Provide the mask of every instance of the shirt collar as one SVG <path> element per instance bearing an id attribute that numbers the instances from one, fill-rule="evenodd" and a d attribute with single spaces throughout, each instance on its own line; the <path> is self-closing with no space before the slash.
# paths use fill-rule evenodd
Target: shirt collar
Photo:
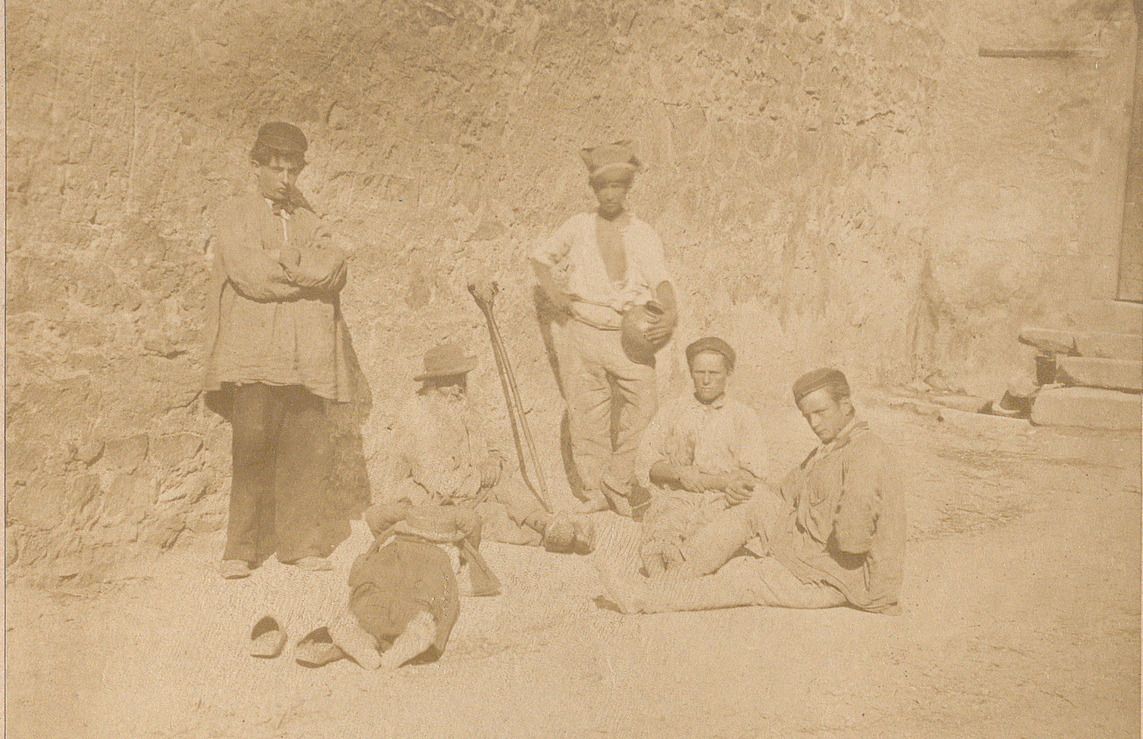
<path id="1" fill-rule="evenodd" d="M 725 392 L 718 398 L 708 404 L 700 401 L 692 392 L 690 398 L 694 406 L 706 409 L 706 408 L 719 409 L 723 408 L 727 400 L 727 396 Z"/>
<path id="2" fill-rule="evenodd" d="M 272 215 L 289 220 L 295 207 L 292 201 L 288 200 L 279 203 L 271 199 L 263 197 L 263 198 L 270 208 Z"/>
<path id="3" fill-rule="evenodd" d="M 867 424 L 854 415 L 833 440 L 826 444 L 822 444 L 820 449 L 821 453 L 828 453 L 845 446 L 850 442 L 852 434 L 861 429 L 867 428 Z"/>

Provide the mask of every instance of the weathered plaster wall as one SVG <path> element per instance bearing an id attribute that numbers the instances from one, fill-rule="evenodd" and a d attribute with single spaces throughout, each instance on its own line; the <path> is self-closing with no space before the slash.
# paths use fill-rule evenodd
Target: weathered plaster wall
<path id="1" fill-rule="evenodd" d="M 344 306 L 374 399 L 362 450 L 374 477 L 384 465 L 389 429 L 425 348 L 446 337 L 463 340 L 483 357 L 472 383 L 488 407 L 500 408 L 499 387 L 480 316 L 464 287 L 472 276 L 494 277 L 504 289 L 497 308 L 553 485 L 563 490 L 556 435 L 560 404 L 533 297 L 527 249 L 566 217 L 593 204 L 576 152 L 583 145 L 636 138 L 648 167 L 630 196 L 631 208 L 659 229 L 680 288 L 684 323 L 660 364 L 664 387 L 682 387 L 681 345 L 706 332 L 724 333 L 740 348 L 739 386 L 759 404 L 785 402 L 787 382 L 809 366 L 837 361 L 860 382 L 898 382 L 935 370 L 978 384 L 1021 365 L 1014 330 L 1024 318 L 1049 312 L 1065 290 L 1083 296 L 1100 294 L 1119 212 L 1134 36 L 1127 3 L 918 3 L 786 0 L 636 2 L 447 0 L 143 3 L 70 0 L 52 5 L 16 1 L 8 5 L 8 406 L 7 523 L 17 571 L 90 572 L 124 553 L 155 550 L 224 522 L 230 431 L 200 405 L 198 341 L 215 206 L 250 185 L 247 151 L 258 124 L 277 117 L 300 123 L 314 142 L 301 185 L 353 254 Z M 977 44 L 1007 41 L 1008 32 L 1090 45 L 1104 56 L 1051 62 L 980 59 Z"/>
<path id="2" fill-rule="evenodd" d="M 933 366 L 951 369 L 982 390 L 1017 356 L 1010 340 L 1023 322 L 1056 323 L 1072 301 L 1115 298 L 1135 57 L 1135 25 L 1131 3 L 1064 2 L 1036 3 L 1019 0 L 975 0 L 949 16 L 942 32 L 948 50 L 942 63 L 934 109 L 932 197 L 925 238 L 929 269 L 924 293 L 933 329 L 922 352 Z M 1053 58 L 983 57 L 977 52 L 981 49 L 1074 51 L 1074 56 Z"/>

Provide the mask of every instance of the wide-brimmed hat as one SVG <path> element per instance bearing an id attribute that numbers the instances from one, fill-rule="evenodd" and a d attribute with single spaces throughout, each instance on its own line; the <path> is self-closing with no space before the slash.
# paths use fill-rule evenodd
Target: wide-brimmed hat
<path id="1" fill-rule="evenodd" d="M 477 359 L 473 356 L 466 356 L 463 349 L 458 344 L 451 342 L 446 342 L 427 351 L 424 356 L 424 373 L 414 377 L 414 381 L 458 375 L 464 375 L 476 367 Z"/>

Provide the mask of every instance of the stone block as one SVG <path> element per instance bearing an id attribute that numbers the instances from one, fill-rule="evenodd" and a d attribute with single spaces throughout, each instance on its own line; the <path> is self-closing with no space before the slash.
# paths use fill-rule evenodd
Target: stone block
<path id="1" fill-rule="evenodd" d="M 951 408 L 944 408 L 939 413 L 938 420 L 960 429 L 974 433 L 987 435 L 1021 433 L 1026 433 L 1029 428 L 1028 420 L 1001 416 L 977 413 L 971 413 Z"/>
<path id="2" fill-rule="evenodd" d="M 61 522 L 67 491 L 66 477 L 52 475 L 37 475 L 25 485 L 18 485 L 8 489 L 6 501 L 8 520 L 31 528 L 48 530 L 56 528 Z"/>
<path id="3" fill-rule="evenodd" d="M 1116 359 L 1138 360 L 1143 359 L 1143 335 L 1139 334 L 1105 333 L 1077 333 L 1074 338 L 1077 351 L 1080 356 Z"/>
<path id="4" fill-rule="evenodd" d="M 1143 390 L 1143 361 L 1108 359 L 1081 357 L 1061 357 L 1058 361 L 1059 374 L 1058 379 L 1066 384 L 1139 392 Z"/>
<path id="5" fill-rule="evenodd" d="M 99 476 L 94 474 L 85 474 L 72 478 L 68 483 L 68 489 L 66 501 L 68 512 L 75 515 L 81 512 L 100 492 L 100 483 Z"/>
<path id="6" fill-rule="evenodd" d="M 947 396 L 936 396 L 931 399 L 933 403 L 946 407 L 970 413 L 980 413 L 984 411 L 989 404 L 989 400 L 975 396 L 961 395 L 951 395 Z"/>
<path id="7" fill-rule="evenodd" d="M 133 472 L 145 461 L 149 445 L 149 440 L 147 434 L 139 434 L 135 436 L 108 441 L 104 448 L 104 461 L 110 466 L 124 472 Z"/>
<path id="8" fill-rule="evenodd" d="M 1066 315 L 1082 330 L 1115 333 L 1143 334 L 1143 304 L 1112 300 L 1088 300 L 1074 302 L 1067 307 Z"/>
<path id="9" fill-rule="evenodd" d="M 165 469 L 171 469 L 176 467 L 181 463 L 194 457 L 203 446 L 203 438 L 199 435 L 186 432 L 166 435 L 156 438 L 150 445 L 150 456 L 153 462 Z"/>
<path id="10" fill-rule="evenodd" d="M 1071 354 L 1075 348 L 1075 339 L 1072 332 L 1051 329 L 1032 327 L 1026 327 L 1021 329 L 1018 339 L 1021 343 L 1033 346 L 1043 352 L 1065 354 Z"/>
<path id="11" fill-rule="evenodd" d="M 1141 427 L 1141 416 L 1143 412 L 1140 395 L 1098 388 L 1070 387 L 1047 389 L 1040 392 L 1033 406 L 1031 419 L 1034 424 L 1076 426 L 1099 429 L 1137 429 Z"/>

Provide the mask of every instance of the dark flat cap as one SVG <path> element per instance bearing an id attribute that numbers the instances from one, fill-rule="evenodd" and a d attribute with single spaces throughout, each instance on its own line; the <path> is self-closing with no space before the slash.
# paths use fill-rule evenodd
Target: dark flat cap
<path id="1" fill-rule="evenodd" d="M 716 337 L 705 337 L 697 340 L 686 347 L 685 352 L 689 366 L 693 361 L 694 357 L 705 351 L 721 354 L 725 358 L 727 370 L 733 370 L 736 359 L 736 354 L 733 348 L 723 339 Z"/>
<path id="2" fill-rule="evenodd" d="M 308 142 L 303 132 L 297 127 L 289 123 L 277 121 L 264 124 L 259 130 L 256 143 L 278 151 L 287 152 L 305 153 L 308 147 Z"/>
<path id="3" fill-rule="evenodd" d="M 804 374 L 796 380 L 793 386 L 793 394 L 796 403 L 800 403 L 805 396 L 819 389 L 829 387 L 841 392 L 845 397 L 851 393 L 846 376 L 838 370 L 831 368 L 820 368 Z"/>

